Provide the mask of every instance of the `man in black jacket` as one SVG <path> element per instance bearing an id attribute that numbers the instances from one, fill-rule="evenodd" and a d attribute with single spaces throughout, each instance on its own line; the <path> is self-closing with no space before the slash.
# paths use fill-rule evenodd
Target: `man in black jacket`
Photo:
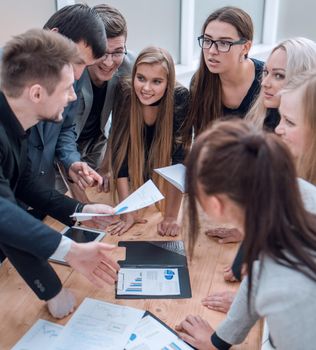
<path id="1" fill-rule="evenodd" d="M 113 214 L 113 208 L 102 204 L 86 205 L 63 195 L 38 181 L 37 177 L 32 176 L 30 162 L 27 156 L 27 130 L 40 121 L 61 122 L 63 110 L 69 102 L 76 99 L 73 87 L 74 77 L 73 66 L 78 60 L 78 51 L 74 43 L 59 34 L 44 30 L 32 30 L 14 38 L 5 45 L 2 58 L 0 102 L 0 198 L 0 217 L 7 223 L 1 226 L 0 247 L 38 297 L 47 301 L 49 310 L 54 317 L 63 317 L 74 309 L 74 298 L 67 290 L 63 289 L 59 278 L 48 263 L 46 259 L 56 251 L 61 252 L 69 264 L 84 274 L 87 278 L 98 286 L 102 286 L 102 280 L 108 283 L 114 283 L 118 264 L 107 257 L 105 251 L 113 247 L 100 243 L 81 245 L 71 241 L 33 219 L 16 205 L 18 199 L 32 207 L 48 214 L 67 225 L 74 224 L 69 216 L 75 211 L 107 213 Z M 37 226 L 41 238 L 34 234 L 33 224 Z M 110 223 L 114 218 L 108 217 L 104 223 Z M 7 201 L 14 203 L 9 206 Z"/>

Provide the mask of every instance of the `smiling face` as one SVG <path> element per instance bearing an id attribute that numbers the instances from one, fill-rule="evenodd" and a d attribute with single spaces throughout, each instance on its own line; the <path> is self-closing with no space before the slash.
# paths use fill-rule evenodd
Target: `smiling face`
<path id="1" fill-rule="evenodd" d="M 125 36 L 122 35 L 114 38 L 108 38 L 107 45 L 107 55 L 101 58 L 93 65 L 88 68 L 90 76 L 93 82 L 97 86 L 101 86 L 105 81 L 109 81 L 113 76 L 117 70 L 118 70 L 124 59 L 124 55 L 125 49 L 125 44 L 126 40 Z"/>
<path id="2" fill-rule="evenodd" d="M 248 44 L 236 45 L 231 46 L 229 52 L 219 52 L 214 44 L 212 45 L 210 49 L 203 49 L 203 54 L 205 63 L 209 71 L 213 73 L 224 73 L 228 71 L 237 67 L 241 59 L 248 51 L 249 41 Z M 237 41 L 242 38 L 240 38 L 236 29 L 234 26 L 228 23 L 216 20 L 209 22 L 206 28 L 203 36 L 207 39 L 218 40 L 222 40 L 232 42 Z"/>
<path id="3" fill-rule="evenodd" d="M 304 86 L 298 89 L 285 93 L 281 96 L 281 100 L 279 109 L 281 117 L 279 125 L 275 128 L 275 133 L 282 138 L 289 148 L 291 152 L 293 157 L 297 160 L 301 158 L 306 151 L 307 140 L 308 136 L 308 127 L 306 122 L 304 119 L 304 111 L 302 103 L 304 92 Z"/>
<path id="4" fill-rule="evenodd" d="M 166 71 L 161 64 L 157 63 L 154 64 L 142 63 L 137 66 L 135 77 L 133 81 L 135 92 L 141 104 L 148 106 L 160 100 L 164 96 L 167 86 L 168 79 Z"/>
<path id="5" fill-rule="evenodd" d="M 272 53 L 269 57 L 266 63 L 265 67 L 263 71 L 263 77 L 261 85 L 262 87 L 262 93 L 264 106 L 267 108 L 278 108 L 280 104 L 280 97 L 278 94 L 280 90 L 284 87 L 285 83 L 286 75 L 287 55 L 285 50 L 279 48 Z"/>
<path id="6" fill-rule="evenodd" d="M 54 122 L 61 122 L 63 119 L 62 114 L 65 108 L 69 102 L 76 100 L 76 95 L 73 88 L 74 78 L 73 67 L 70 65 L 65 65 L 61 72 L 61 78 L 54 91 L 50 96 L 48 94 L 45 88 L 42 88 L 42 97 L 40 102 L 38 105 L 38 110 L 39 120 L 42 120 Z"/>

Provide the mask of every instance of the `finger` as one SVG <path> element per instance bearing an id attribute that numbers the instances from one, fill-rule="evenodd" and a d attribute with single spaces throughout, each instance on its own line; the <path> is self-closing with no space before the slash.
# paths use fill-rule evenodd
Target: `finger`
<path id="1" fill-rule="evenodd" d="M 196 343 L 195 338 L 194 338 L 190 335 L 184 332 L 180 331 L 176 332 L 178 333 L 179 337 L 183 339 L 186 342 L 190 344 L 194 347 L 196 348 L 197 347 Z"/>
<path id="2" fill-rule="evenodd" d="M 144 219 L 136 219 L 136 222 L 134 223 L 141 224 L 145 224 L 149 221 L 148 220 Z"/>
<path id="3" fill-rule="evenodd" d="M 77 185 L 78 183 L 79 188 L 83 191 L 85 191 L 85 187 L 82 182 L 82 179 L 79 179 Z"/>
<path id="4" fill-rule="evenodd" d="M 90 168 L 92 170 L 88 165 L 87 163 L 83 162 L 81 162 L 81 171 L 78 172 L 82 172 L 84 175 L 85 176 L 89 176 L 90 170 L 89 172 Z"/>
<path id="5" fill-rule="evenodd" d="M 116 279 L 116 274 L 114 274 L 112 269 L 108 268 L 107 270 L 105 267 L 101 268 L 98 266 L 94 271 L 95 275 L 97 276 L 105 282 L 112 285 L 114 284 L 117 278 Z"/>
<path id="6" fill-rule="evenodd" d="M 86 176 L 83 172 L 79 171 L 80 179 L 80 180 L 85 187 L 89 187 L 93 186 L 94 182 L 94 180 L 91 176 L 87 175 Z"/>
<path id="7" fill-rule="evenodd" d="M 118 235 L 120 235 L 118 236 L 122 235 L 129 230 L 132 226 L 133 225 L 126 224 L 121 230 Z"/>
<path id="8" fill-rule="evenodd" d="M 99 268 L 110 275 L 114 280 L 117 280 L 117 273 L 120 267 L 115 261 L 115 265 L 118 265 L 118 268 L 113 268 L 114 264 L 106 263 L 103 260 L 97 267 Z"/>

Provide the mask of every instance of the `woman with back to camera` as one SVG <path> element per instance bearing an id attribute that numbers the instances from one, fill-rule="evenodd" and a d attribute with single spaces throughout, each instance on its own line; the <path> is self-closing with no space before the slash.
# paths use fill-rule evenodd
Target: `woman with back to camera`
<path id="1" fill-rule="evenodd" d="M 160 235 L 176 236 L 180 229 L 177 219 L 182 197 L 181 192 L 172 185 L 164 182 L 152 169 L 179 163 L 183 163 L 185 154 L 181 130 L 186 116 L 189 94 L 188 90 L 184 87 L 176 84 L 174 63 L 172 57 L 166 50 L 156 47 L 148 47 L 139 54 L 135 62 L 132 73 L 132 81 L 126 80 L 121 83 L 122 98 L 117 98 L 118 102 L 113 111 L 113 122 L 109 149 L 111 154 L 110 160 L 115 188 L 121 201 L 138 188 L 151 177 L 166 195 L 166 201 L 163 220 L 158 225 L 157 230 Z M 136 223 L 144 223 L 134 214 L 121 215 L 121 221 L 111 227 L 108 232 L 121 235 Z"/>
<path id="2" fill-rule="evenodd" d="M 314 349 L 316 302 L 316 217 L 305 210 L 299 191 L 296 172 L 292 157 L 286 145 L 275 135 L 256 130 L 254 126 L 244 121 L 225 121 L 215 125 L 204 133 L 197 139 L 187 160 L 187 186 L 189 198 L 189 211 L 190 223 L 189 250 L 192 256 L 198 233 L 198 225 L 197 200 L 208 216 L 218 223 L 232 222 L 242 233 L 244 241 L 244 261 L 247 273 L 226 318 L 219 326 L 215 332 L 209 324 L 199 316 L 188 316 L 177 328 L 181 337 L 186 341 L 201 350 L 212 349 L 227 349 L 233 344 L 241 343 L 257 320 L 262 317 L 266 318 L 272 340 L 277 349 Z"/>

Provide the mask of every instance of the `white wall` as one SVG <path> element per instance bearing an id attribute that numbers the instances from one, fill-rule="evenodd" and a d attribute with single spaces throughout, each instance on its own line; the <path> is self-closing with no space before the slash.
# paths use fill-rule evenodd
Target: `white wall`
<path id="1" fill-rule="evenodd" d="M 173 57 L 176 63 L 179 61 L 180 51 L 180 0 L 160 0 L 156 1 L 140 0 L 84 0 L 88 5 L 93 6 L 104 2 L 113 6 L 120 10 L 126 19 L 128 27 L 127 47 L 137 55 L 139 51 L 148 46 L 153 45 L 162 47 L 168 50 Z M 77 0 L 76 3 L 82 2 Z"/>
<path id="2" fill-rule="evenodd" d="M 283 0 L 279 0 L 278 28 L 277 29 L 277 40 L 280 41 L 284 39 L 296 36 L 304 36 L 316 41 L 316 0 L 301 0 L 297 1 Z"/>
<path id="3" fill-rule="evenodd" d="M 46 22 L 51 15 L 55 12 L 56 8 L 55 0 L 22 0 L 18 1 L 12 0 L 0 0 L 0 47 L 14 35 L 22 33 L 31 28 L 41 28 Z"/>

